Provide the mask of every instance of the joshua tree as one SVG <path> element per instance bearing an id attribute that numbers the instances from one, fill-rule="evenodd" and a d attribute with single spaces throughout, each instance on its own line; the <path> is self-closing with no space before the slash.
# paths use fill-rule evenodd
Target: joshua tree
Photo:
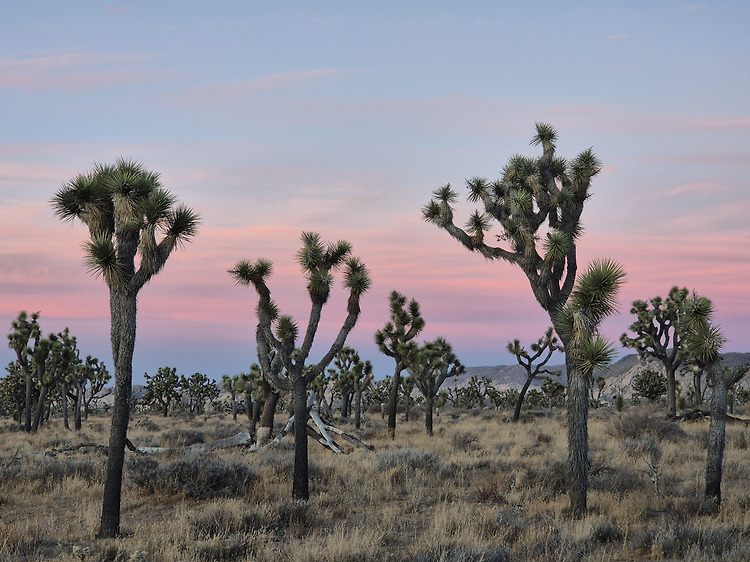
<path id="1" fill-rule="evenodd" d="M 108 395 L 109 391 L 102 395 L 98 394 L 105 390 L 107 383 L 111 380 L 111 376 L 107 369 L 105 364 L 96 358 L 90 359 L 87 355 L 87 359 L 84 365 L 86 381 L 84 382 L 83 393 L 83 415 L 84 419 L 88 419 L 88 412 L 92 401 Z M 87 383 L 89 387 L 87 391 L 86 387 Z"/>
<path id="2" fill-rule="evenodd" d="M 8 410 L 13 409 L 13 419 L 21 425 L 25 396 L 25 376 L 17 361 L 9 363 L 6 367 L 7 374 L 0 382 L 0 396 L 3 400 L 5 405 Z"/>
<path id="3" fill-rule="evenodd" d="M 372 363 L 367 359 L 364 363 L 360 361 L 355 365 L 353 378 L 355 394 L 355 428 L 360 429 L 361 425 L 362 393 L 370 386 L 374 377 Z"/>
<path id="4" fill-rule="evenodd" d="M 708 438 L 705 484 L 705 496 L 714 509 L 718 509 L 721 502 L 721 487 L 727 413 L 727 402 L 729 389 L 743 378 L 750 369 L 750 365 L 743 365 L 732 368 L 721 368 L 720 364 L 721 360 L 720 351 L 726 340 L 718 327 L 712 323 L 713 309 L 710 299 L 693 295 L 687 302 L 682 312 L 681 323 L 686 335 L 686 344 L 695 361 L 705 369 L 713 386 L 710 405 L 710 424 Z"/>
<path id="5" fill-rule="evenodd" d="M 390 304 L 391 320 L 380 330 L 375 333 L 375 342 L 382 353 L 394 359 L 396 364 L 391 384 L 388 407 L 388 427 L 391 439 L 395 439 L 396 415 L 399 394 L 401 386 L 401 374 L 406 368 L 409 356 L 418 345 L 413 340 L 424 328 L 425 322 L 421 315 L 419 304 L 413 298 L 408 304 L 408 311 L 406 297 L 394 290 L 389 296 Z"/>
<path id="6" fill-rule="evenodd" d="M 151 405 L 156 404 L 160 406 L 164 417 L 168 417 L 169 409 L 173 403 L 180 400 L 181 395 L 179 390 L 180 386 L 180 380 L 176 373 L 176 368 L 164 367 L 159 367 L 156 374 L 151 376 L 146 373 L 143 375 L 146 381 L 144 403 Z"/>
<path id="7" fill-rule="evenodd" d="M 331 370 L 331 378 L 335 389 L 341 397 L 341 417 L 346 418 L 349 416 L 353 399 L 355 394 L 354 371 L 355 366 L 361 362 L 360 357 L 356 350 L 350 346 L 346 346 L 339 351 L 334 359 L 334 364 L 336 368 Z"/>
<path id="8" fill-rule="evenodd" d="M 180 376 L 180 386 L 184 392 L 188 397 L 189 412 L 196 412 L 200 414 L 204 412 L 206 402 L 213 400 L 218 397 L 219 391 L 214 380 L 210 379 L 204 374 L 197 372 L 189 377 Z"/>
<path id="9" fill-rule="evenodd" d="M 548 406 L 549 410 L 552 410 L 554 404 L 557 399 L 563 397 L 565 393 L 565 386 L 558 381 L 547 376 L 541 386 L 541 390 L 548 401 Z"/>
<path id="10" fill-rule="evenodd" d="M 442 228 L 469 250 L 477 252 L 487 259 L 507 261 L 520 267 L 526 276 L 537 301 L 548 314 L 565 349 L 566 365 L 569 381 L 569 402 L 568 407 L 571 486 L 571 511 L 576 518 L 584 515 L 587 503 L 588 447 L 587 423 L 588 409 L 588 381 L 579 367 L 580 350 L 574 346 L 583 340 L 571 333 L 563 334 L 558 326 L 558 318 L 575 285 L 577 270 L 576 242 L 582 231 L 581 216 L 585 202 L 590 196 L 591 180 L 601 171 L 601 165 L 591 149 L 585 150 L 570 162 L 555 155 L 557 131 L 548 124 L 538 123 L 531 144 L 542 146 L 543 152 L 538 159 L 517 155 L 510 158 L 499 180 L 492 182 L 482 178 L 474 178 L 467 181 L 470 201 L 483 203 L 484 212 L 475 211 L 470 217 L 465 229 L 454 225 L 452 204 L 457 201 L 458 195 L 449 184 L 433 192 L 434 198 L 422 209 L 424 218 Z M 485 238 L 494 218 L 503 230 L 497 237 L 498 246 L 487 245 Z"/>
<path id="11" fill-rule="evenodd" d="M 109 538 L 119 535 L 122 476 L 132 389 L 132 361 L 135 344 L 137 300 L 140 289 L 160 271 L 173 251 L 196 234 L 199 217 L 194 211 L 184 205 L 177 205 L 174 197 L 160 185 L 158 174 L 146 170 L 141 163 L 120 159 L 113 165 L 96 165 L 91 172 L 79 175 L 65 184 L 54 196 L 52 204 L 58 217 L 64 220 L 78 219 L 88 227 L 90 239 L 86 244 L 86 262 L 91 272 L 104 278 L 110 294 L 111 340 L 115 379 L 114 407 L 108 453 L 102 514 L 99 536 Z"/>
<path id="12" fill-rule="evenodd" d="M 8 336 L 9 342 L 9 347 L 15 351 L 17 356 L 17 362 L 25 378 L 25 419 L 24 430 L 30 433 L 32 426 L 33 394 L 34 388 L 34 349 L 38 347 L 42 338 L 42 332 L 38 321 L 39 312 L 29 315 L 22 310 L 16 320 L 11 323 L 12 331 Z"/>
<path id="13" fill-rule="evenodd" d="M 237 422 L 237 406 L 236 397 L 238 392 L 237 388 L 237 384 L 239 380 L 239 374 L 232 377 L 228 375 L 224 374 L 222 377 L 222 385 L 224 389 L 230 393 L 231 407 L 233 421 Z"/>
<path id="14" fill-rule="evenodd" d="M 623 346 L 635 349 L 641 358 L 652 357 L 659 360 L 664 365 L 667 382 L 667 404 L 669 415 L 674 416 L 676 412 L 676 386 L 675 373 L 686 358 L 687 351 L 684 345 L 685 335 L 680 323 L 680 318 L 689 296 L 688 289 L 672 286 L 666 299 L 659 296 L 653 298 L 649 301 L 635 300 L 630 311 L 636 316 L 636 321 L 629 326 L 629 330 L 635 334 L 632 338 L 626 332 L 621 335 L 620 340 Z"/>
<path id="15" fill-rule="evenodd" d="M 443 337 L 438 337 L 435 341 L 427 343 L 414 350 L 410 358 L 407 368 L 415 384 L 425 399 L 425 428 L 428 435 L 433 436 L 433 415 L 435 399 L 441 386 L 447 377 L 455 377 L 465 372 L 465 368 L 454 354 L 451 346 Z"/>
<path id="16" fill-rule="evenodd" d="M 513 420 L 517 422 L 520 418 L 521 410 L 526 393 L 533 380 L 543 374 L 547 374 L 557 376 L 561 375 L 559 371 L 551 371 L 544 368 L 552 356 L 554 352 L 562 349 L 554 335 L 553 327 L 549 327 L 544 336 L 531 345 L 532 356 L 520 343 L 520 340 L 516 339 L 511 343 L 510 341 L 507 346 L 508 351 L 514 354 L 518 362 L 526 371 L 526 380 L 519 394 L 514 413 Z M 539 363 L 533 364 L 540 359 Z"/>
<path id="17" fill-rule="evenodd" d="M 295 456 L 292 496 L 297 500 L 309 500 L 307 429 L 307 387 L 331 362 L 344 345 L 346 338 L 355 325 L 360 313 L 360 298 L 370 287 L 370 279 L 364 264 L 357 258 L 351 256 L 351 245 L 343 240 L 332 244 L 324 244 L 317 233 L 304 232 L 302 236 L 302 247 L 296 255 L 308 282 L 307 288 L 311 304 L 309 319 L 301 345 L 297 346 L 298 326 L 290 316 L 280 316 L 266 282 L 271 273 L 272 263 L 262 258 L 256 262 L 240 261 L 229 272 L 238 284 L 252 284 L 259 296 L 257 311 L 258 320 L 257 341 L 259 360 L 264 374 L 276 388 L 291 391 L 294 416 Z M 335 339 L 326 353 L 316 364 L 306 365 L 320 321 L 323 307 L 328 302 L 333 282 L 333 272 L 344 266 L 345 287 L 349 290 L 346 318 Z M 284 375 L 277 365 L 283 366 Z"/>

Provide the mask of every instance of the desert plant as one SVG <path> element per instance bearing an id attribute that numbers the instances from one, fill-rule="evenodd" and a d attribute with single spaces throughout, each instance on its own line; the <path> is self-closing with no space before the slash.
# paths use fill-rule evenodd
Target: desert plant
<path id="1" fill-rule="evenodd" d="M 395 361 L 395 367 L 391 382 L 388 406 L 388 427 L 391 438 L 395 440 L 396 418 L 398 398 L 401 386 L 401 373 L 406 369 L 409 356 L 417 345 L 413 340 L 424 328 L 425 322 L 421 315 L 419 304 L 414 298 L 410 300 L 407 307 L 407 298 L 395 290 L 390 293 L 389 299 L 391 319 L 383 328 L 375 333 L 375 342 L 381 352 Z"/>
<path id="2" fill-rule="evenodd" d="M 216 398 L 219 394 L 219 390 L 214 380 L 209 378 L 204 374 L 197 372 L 189 377 L 180 376 L 180 386 L 184 395 L 187 395 L 189 411 L 201 414 L 205 409 L 206 403 Z"/>
<path id="3" fill-rule="evenodd" d="M 568 379 L 568 403 L 571 474 L 571 510 L 578 518 L 585 513 L 588 470 L 588 376 L 581 371 L 581 347 L 587 339 L 582 330 L 572 330 L 561 324 L 560 315 L 575 285 L 577 272 L 576 242 L 582 231 L 581 216 L 592 180 L 601 171 L 601 164 L 590 148 L 569 162 L 556 156 L 557 131 L 548 124 L 538 123 L 531 144 L 542 145 L 543 153 L 538 159 L 514 155 L 503 170 L 503 178 L 493 182 L 480 178 L 468 179 L 469 201 L 483 203 L 484 212 L 475 211 L 470 217 L 465 230 L 454 224 L 452 204 L 458 199 L 449 184 L 433 192 L 434 198 L 423 209 L 423 217 L 446 231 L 469 250 L 478 252 L 487 259 L 500 259 L 518 265 L 526 275 L 538 304 L 548 313 L 565 350 Z M 496 240 L 508 242 L 510 248 L 487 245 L 484 234 L 490 229 L 492 218 L 500 224 L 502 231 Z M 598 313 L 605 314 L 612 310 L 611 298 L 599 302 L 590 298 L 582 298 L 577 307 L 592 312 L 602 304 L 605 308 Z M 599 280 L 608 279 L 610 293 L 622 280 L 622 269 L 606 266 L 607 274 Z M 541 249 L 538 245 L 541 239 L 540 229 L 547 223 Z M 601 286 L 593 292 L 602 297 Z"/>
<path id="4" fill-rule="evenodd" d="M 307 433 L 307 387 L 330 363 L 345 344 L 346 338 L 358 319 L 360 312 L 360 298 L 369 289 L 370 279 L 364 264 L 357 258 L 351 256 L 351 246 L 348 242 L 340 241 L 334 244 L 324 244 L 317 233 L 307 232 L 302 234 L 302 247 L 296 255 L 308 282 L 307 289 L 311 304 L 309 322 L 301 345 L 297 347 L 298 326 L 290 316 L 279 316 L 266 282 L 271 272 L 271 261 L 261 259 L 254 263 L 241 261 L 229 272 L 238 284 L 252 284 L 259 297 L 257 312 L 258 319 L 257 344 L 259 358 L 264 374 L 277 388 L 291 391 L 294 415 L 295 459 L 292 496 L 298 500 L 309 500 L 309 492 Z M 333 279 L 332 271 L 345 266 L 345 285 L 349 292 L 347 307 L 347 316 L 336 338 L 326 353 L 317 363 L 306 365 L 320 321 L 323 307 L 327 302 L 331 291 Z M 286 373 L 283 377 L 280 373 L 281 364 Z"/>
<path id="5" fill-rule="evenodd" d="M 176 368 L 164 367 L 160 367 L 154 375 L 144 373 L 144 377 L 146 382 L 145 389 L 146 392 L 143 398 L 143 403 L 147 405 L 159 405 L 164 417 L 168 417 L 170 406 L 181 397 L 180 390 L 180 380 L 176 373 Z"/>
<path id="6" fill-rule="evenodd" d="M 435 340 L 415 349 L 409 358 L 407 366 L 411 378 L 425 399 L 425 429 L 428 435 L 433 436 L 433 414 L 435 399 L 441 386 L 447 377 L 455 377 L 465 372 L 465 368 L 453 352 L 452 347 L 444 338 L 439 337 Z"/>
<path id="7" fill-rule="evenodd" d="M 119 533 L 122 474 L 132 388 L 132 361 L 135 342 L 137 297 L 141 288 L 160 271 L 175 248 L 188 241 L 196 234 L 199 217 L 194 211 L 182 205 L 177 205 L 174 197 L 160 185 L 158 174 L 146 170 L 141 163 L 120 159 L 113 165 L 96 165 L 91 172 L 79 175 L 65 184 L 54 196 L 52 204 L 58 217 L 63 220 L 78 219 L 88 227 L 90 239 L 86 244 L 87 263 L 91 272 L 104 278 L 110 293 L 111 339 L 115 373 L 115 398 L 100 533 L 102 537 L 114 537 Z M 157 233 L 163 234 L 157 241 Z"/>
<path id="8" fill-rule="evenodd" d="M 631 337 L 626 333 L 622 334 L 620 340 L 623 346 L 635 349 L 642 358 L 652 357 L 660 361 L 664 367 L 667 384 L 667 407 L 670 415 L 676 414 L 676 385 L 675 374 L 686 359 L 688 351 L 684 343 L 686 335 L 684 324 L 680 322 L 689 295 L 688 288 L 673 286 L 665 299 L 657 295 L 648 301 L 634 300 L 631 311 L 637 318 L 628 328 L 635 336 Z"/>
<path id="9" fill-rule="evenodd" d="M 517 361 L 526 370 L 526 379 L 519 393 L 518 400 L 515 407 L 513 418 L 514 421 L 518 421 L 520 417 L 522 405 L 527 392 L 533 380 L 539 377 L 543 374 L 558 376 L 562 373 L 558 371 L 551 371 L 545 368 L 545 366 L 552 356 L 554 352 L 562 349 L 554 335 L 553 327 L 549 327 L 544 336 L 530 346 L 533 356 L 520 344 L 520 340 L 516 339 L 514 341 L 507 344 L 507 349 L 515 356 Z"/>
<path id="10" fill-rule="evenodd" d="M 645 398 L 652 402 L 656 401 L 667 392 L 667 377 L 661 373 L 652 369 L 643 369 L 633 378 L 633 391 L 635 395 Z"/>

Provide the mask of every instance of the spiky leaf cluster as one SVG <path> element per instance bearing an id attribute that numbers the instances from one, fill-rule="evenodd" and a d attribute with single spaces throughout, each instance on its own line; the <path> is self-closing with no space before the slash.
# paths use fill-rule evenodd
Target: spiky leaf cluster
<path id="1" fill-rule="evenodd" d="M 51 201 L 57 216 L 63 220 L 80 220 L 89 228 L 90 239 L 86 244 L 86 264 L 93 274 L 102 275 L 111 289 L 123 293 L 135 293 L 154 275 L 160 271 L 172 251 L 178 246 L 191 240 L 197 231 L 199 216 L 192 209 L 176 203 L 176 199 L 161 186 L 158 174 L 148 170 L 140 163 L 119 158 L 114 165 L 98 164 L 88 173 L 78 175 L 60 188 Z M 140 258 L 137 271 L 135 263 L 136 255 Z"/>
<path id="2" fill-rule="evenodd" d="M 351 256 L 351 243 L 344 241 L 325 243 L 317 232 L 303 232 L 301 238 L 302 245 L 295 255 L 307 280 L 307 290 L 312 304 L 307 326 L 299 344 L 300 328 L 291 315 L 280 315 L 266 282 L 272 271 L 272 262 L 263 258 L 253 262 L 241 260 L 228 272 L 237 284 L 253 286 L 259 297 L 256 313 L 259 321 L 256 336 L 259 360 L 265 377 L 277 388 L 290 390 L 295 379 L 311 382 L 323 372 L 344 345 L 346 337 L 354 326 L 360 313 L 360 298 L 370 288 L 370 275 L 361 259 Z M 333 283 L 334 273 L 343 268 L 344 286 L 348 289 L 347 316 L 334 342 L 320 361 L 311 365 L 306 365 L 320 321 L 323 306 L 327 303 Z"/>
<path id="3" fill-rule="evenodd" d="M 601 165 L 591 149 L 585 150 L 570 162 L 556 156 L 557 131 L 546 123 L 537 123 L 535 136 L 531 140 L 531 145 L 541 145 L 543 154 L 534 158 L 517 154 L 510 157 L 497 180 L 493 181 L 477 177 L 467 180 L 468 200 L 482 204 L 483 210 L 473 212 L 463 229 L 453 223 L 454 205 L 459 195 L 448 184 L 434 191 L 432 200 L 422 209 L 424 219 L 444 229 L 468 249 L 478 252 L 488 259 L 502 259 L 520 265 L 531 282 L 537 299 L 547 312 L 554 312 L 565 302 L 574 285 L 576 274 L 576 242 L 582 231 L 580 220 L 584 202 L 588 198 L 591 181 L 601 170 Z M 489 245 L 485 236 L 493 222 L 501 229 L 495 238 L 505 245 Z"/>

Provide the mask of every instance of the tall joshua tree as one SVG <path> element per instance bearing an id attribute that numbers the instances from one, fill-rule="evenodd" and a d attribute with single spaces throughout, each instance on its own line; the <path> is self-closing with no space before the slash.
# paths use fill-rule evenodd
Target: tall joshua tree
<path id="1" fill-rule="evenodd" d="M 421 315 L 419 304 L 413 298 L 408 304 L 408 310 L 406 297 L 394 290 L 389 296 L 391 319 L 383 328 L 375 333 L 375 342 L 382 353 L 394 359 L 396 363 L 390 389 L 388 409 L 388 428 L 391 439 L 395 439 L 396 415 L 399 393 L 401 386 L 401 373 L 406 369 L 409 358 L 418 345 L 413 340 L 424 328 L 425 322 Z"/>
<path id="2" fill-rule="evenodd" d="M 466 248 L 490 260 L 503 260 L 519 266 L 526 276 L 537 301 L 548 314 L 566 350 L 566 367 L 570 382 L 570 400 L 568 416 L 580 416 L 579 423 L 571 424 L 580 430 L 586 428 L 588 382 L 578 367 L 577 354 L 570 335 L 563 336 L 557 326 L 558 317 L 575 285 L 577 270 L 577 240 L 582 232 L 581 217 L 585 201 L 589 198 L 592 179 L 601 171 L 601 164 L 591 149 L 586 149 L 571 161 L 556 156 L 557 131 L 549 124 L 538 123 L 531 144 L 542 146 L 542 155 L 536 158 L 513 155 L 504 168 L 501 178 L 492 182 L 483 178 L 473 178 L 467 181 L 468 200 L 483 204 L 484 211 L 475 210 L 463 228 L 455 225 L 452 205 L 459 197 L 449 184 L 433 192 L 433 198 L 422 210 L 424 219 L 445 230 Z M 571 485 L 571 506 L 574 516 L 582 516 L 586 509 L 585 487 Z M 577 455 L 571 455 L 571 474 L 587 474 L 588 459 Z M 502 230 L 496 237 L 497 245 L 489 245 L 484 238 L 494 219 Z M 580 435 L 568 447 L 581 443 Z M 584 405 L 579 405 L 581 389 Z M 586 470 L 578 464 L 585 463 Z"/>
<path id="3" fill-rule="evenodd" d="M 85 245 L 87 266 L 93 274 L 102 276 L 108 287 L 110 296 L 111 339 L 115 379 L 114 404 L 99 537 L 113 537 L 119 534 L 122 475 L 132 387 L 132 363 L 136 334 L 137 297 L 141 288 L 160 271 L 173 251 L 196 235 L 199 217 L 193 210 L 177 202 L 174 196 L 161 186 L 158 174 L 148 170 L 140 163 L 119 158 L 114 165 L 96 165 L 90 172 L 78 175 L 60 188 L 51 202 L 58 217 L 64 221 L 78 219 L 88 227 L 90 238 Z"/>
<path id="4" fill-rule="evenodd" d="M 415 349 L 410 358 L 407 369 L 416 386 L 425 399 L 425 429 L 428 436 L 433 436 L 433 414 L 435 399 L 443 382 L 449 377 L 455 377 L 465 372 L 465 368 L 453 352 L 452 347 L 444 338 L 438 337 L 437 339 Z"/>
<path id="5" fill-rule="evenodd" d="M 256 262 L 240 261 L 229 272 L 238 284 L 252 284 L 260 298 L 257 307 L 258 324 L 257 339 L 259 360 L 264 374 L 276 388 L 291 391 L 294 414 L 295 456 L 292 496 L 295 500 L 309 500 L 307 429 L 307 387 L 327 367 L 344 345 L 346 338 L 355 325 L 360 313 L 360 298 L 369 289 L 370 279 L 364 264 L 357 258 L 351 256 L 351 245 L 346 241 L 324 244 L 317 233 L 304 232 L 302 236 L 302 247 L 296 255 L 307 279 L 307 289 L 311 303 L 309 318 L 301 345 L 297 346 L 298 326 L 290 316 L 280 316 L 266 282 L 271 273 L 272 263 L 262 258 Z M 333 282 L 333 272 L 344 267 L 344 285 L 349 291 L 346 318 L 335 339 L 326 353 L 317 363 L 307 364 L 324 306 L 329 298 Z M 282 364 L 284 371 L 275 366 L 271 362 Z"/>

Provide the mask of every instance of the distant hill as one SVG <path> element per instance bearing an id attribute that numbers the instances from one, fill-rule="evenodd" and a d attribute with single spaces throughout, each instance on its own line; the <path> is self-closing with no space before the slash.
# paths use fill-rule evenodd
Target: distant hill
<path id="1" fill-rule="evenodd" d="M 647 368 L 664 372 L 663 366 L 658 362 L 641 360 L 637 354 L 630 354 L 623 357 L 606 369 L 595 372 L 595 376 L 602 376 L 607 380 L 602 396 L 609 399 L 621 393 L 626 399 L 632 395 L 632 379 L 642 370 Z M 494 386 L 500 390 L 512 388 L 520 389 L 525 381 L 526 375 L 524 368 L 517 365 L 508 365 L 467 367 L 465 373 L 456 379 L 457 386 L 464 386 L 472 376 L 485 377 L 491 380 Z M 734 352 L 723 354 L 723 364 L 730 366 L 735 366 L 743 364 L 750 364 L 750 353 L 739 353 Z M 554 365 L 547 368 L 551 371 L 558 371 L 562 373 L 557 380 L 567 385 L 565 365 Z M 544 380 L 543 377 L 532 382 L 532 387 L 539 388 Z M 743 386 L 750 386 L 750 375 L 739 384 Z M 453 381 L 446 381 L 442 387 L 452 386 Z M 682 386 L 689 385 L 691 381 L 685 380 Z"/>

